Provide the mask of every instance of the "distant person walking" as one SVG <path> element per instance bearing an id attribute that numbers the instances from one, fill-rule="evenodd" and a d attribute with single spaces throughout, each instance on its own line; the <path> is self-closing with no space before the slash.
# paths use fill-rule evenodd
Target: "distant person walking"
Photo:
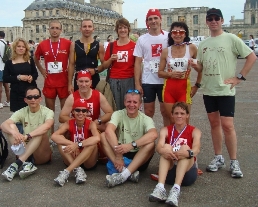
<path id="1" fill-rule="evenodd" d="M 254 49 L 255 44 L 253 35 L 250 35 L 249 46 L 253 51 Z"/>

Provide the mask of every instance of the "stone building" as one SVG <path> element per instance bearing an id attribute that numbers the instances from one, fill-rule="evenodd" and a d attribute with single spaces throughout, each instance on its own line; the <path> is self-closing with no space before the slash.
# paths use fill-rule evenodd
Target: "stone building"
<path id="1" fill-rule="evenodd" d="M 23 22 L 23 27 L 18 27 L 0 28 L 6 32 L 6 37 L 5 39 L 11 42 L 18 37 L 22 37 L 28 40 L 31 39 L 37 42 L 49 38 L 48 26 L 49 22 L 53 19 L 58 19 L 62 23 L 63 27 L 63 31 L 62 36 L 68 38 L 76 39 L 80 37 L 80 28 L 81 20 L 86 19 L 92 19 L 94 22 L 95 31 L 94 34 L 100 36 L 104 40 L 110 34 L 114 35 L 114 26 L 117 19 L 122 17 L 122 6 L 124 2 L 121 0 L 90 0 L 90 3 L 87 3 L 83 0 L 34 0 L 25 10 L 25 16 L 22 20 Z"/>
<path id="2" fill-rule="evenodd" d="M 186 23 L 188 25 L 189 29 L 189 35 L 194 37 L 201 36 L 208 36 L 209 34 L 209 30 L 207 26 L 205 21 L 206 17 L 206 13 L 209 8 L 207 7 L 188 7 L 184 8 L 180 8 L 160 9 L 160 10 L 162 17 L 162 29 L 169 31 L 170 29 L 171 24 L 176 21 L 182 21 Z"/>

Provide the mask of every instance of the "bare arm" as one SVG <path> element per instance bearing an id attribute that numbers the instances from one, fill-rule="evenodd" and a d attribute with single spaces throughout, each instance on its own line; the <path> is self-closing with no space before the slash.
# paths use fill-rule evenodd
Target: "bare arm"
<path id="1" fill-rule="evenodd" d="M 59 122 L 62 123 L 63 123 L 71 119 L 70 114 L 72 110 L 73 103 L 74 101 L 73 94 L 70 94 L 66 100 L 64 105 L 60 113 L 59 118 Z"/>
<path id="2" fill-rule="evenodd" d="M 102 43 L 99 43 L 99 50 L 98 54 L 101 64 L 102 65 L 98 66 L 98 72 L 100 72 L 104 71 L 107 67 L 105 67 L 103 66 L 104 60 L 104 56 L 105 52 L 104 47 Z"/>
<path id="3" fill-rule="evenodd" d="M 46 69 L 44 69 L 40 63 L 40 60 L 38 59 L 37 58 L 34 54 L 34 61 L 36 66 L 44 78 L 46 78 Z"/>
<path id="4" fill-rule="evenodd" d="M 100 107 L 103 112 L 104 112 L 103 116 L 100 117 L 102 123 L 106 123 L 106 122 L 110 121 L 113 111 L 112 107 L 110 105 L 104 95 L 100 93 Z"/>
<path id="5" fill-rule="evenodd" d="M 49 119 L 44 122 L 46 123 L 44 123 L 31 132 L 29 134 L 33 137 L 39 136 L 44 134 L 51 128 L 54 123 L 54 119 Z"/>
<path id="6" fill-rule="evenodd" d="M 66 146 L 72 144 L 73 144 L 73 142 L 69 140 L 64 137 L 65 131 L 66 133 L 69 129 L 69 124 L 70 123 L 66 122 L 62 124 L 57 131 L 54 132 L 51 137 L 52 140 L 59 145 L 63 145 Z"/>
<path id="7" fill-rule="evenodd" d="M 193 140 L 192 149 L 194 156 L 197 156 L 198 155 L 200 151 L 201 141 L 200 142 L 201 136 L 201 131 L 197 128 L 195 128 L 192 133 Z"/>
<path id="8" fill-rule="evenodd" d="M 97 126 L 95 122 L 91 121 L 89 128 L 91 130 L 92 136 L 88 138 L 87 139 L 82 141 L 83 147 L 91 146 L 96 144 L 100 142 L 100 133 L 98 131 Z"/>
<path id="9" fill-rule="evenodd" d="M 69 58 L 68 73 L 68 90 L 71 94 L 74 90 L 74 89 L 72 85 L 73 78 L 75 69 L 75 44 L 76 43 L 72 42 L 70 48 Z"/>
<path id="10" fill-rule="evenodd" d="M 144 146 L 153 142 L 157 139 L 158 136 L 157 131 L 155 128 L 153 128 L 149 130 L 148 129 L 147 133 L 142 136 L 142 137 L 135 141 L 137 145 L 137 147 L 139 147 Z"/>
<path id="11" fill-rule="evenodd" d="M 167 63 L 166 58 L 168 54 L 168 48 L 164 48 L 166 49 L 163 49 L 160 57 L 160 63 L 158 73 L 158 77 L 161 78 L 171 78 L 171 73 L 173 72 L 165 72 L 165 68 Z"/>
<path id="12" fill-rule="evenodd" d="M 142 68 L 141 70 L 142 64 L 142 57 L 135 57 L 134 73 L 135 83 L 135 89 L 139 90 L 142 95 L 143 93 L 141 80 Z"/>
<path id="13" fill-rule="evenodd" d="M 10 119 L 9 119 L 5 121 L 1 124 L 1 127 L 2 131 L 13 136 L 15 140 L 14 143 L 10 143 L 13 144 L 18 144 L 22 141 L 24 141 L 24 137 L 23 134 L 22 134 L 18 131 L 17 127 L 14 127 L 15 125 L 14 121 Z M 13 125 L 13 127 L 10 126 Z"/>

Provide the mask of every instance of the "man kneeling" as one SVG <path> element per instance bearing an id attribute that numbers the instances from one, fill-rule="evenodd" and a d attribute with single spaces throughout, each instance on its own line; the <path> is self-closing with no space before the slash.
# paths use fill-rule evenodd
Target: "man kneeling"
<path id="1" fill-rule="evenodd" d="M 85 182 L 87 176 L 83 168 L 88 169 L 92 169 L 96 167 L 97 163 L 98 155 L 98 151 L 97 144 L 100 140 L 100 135 L 97 129 L 97 126 L 95 122 L 90 120 L 86 116 L 89 111 L 87 104 L 85 99 L 78 99 L 74 101 L 73 108 L 72 112 L 75 118 L 69 120 L 60 126 L 60 128 L 52 134 L 51 138 L 58 146 L 59 151 L 65 163 L 68 167 L 62 171 L 61 171 L 57 178 L 54 179 L 55 182 L 61 186 L 63 186 L 68 179 L 69 176 L 72 171 L 76 172 L 76 182 L 77 184 Z M 68 131 L 70 135 L 70 140 L 66 139 L 63 135 Z"/>
<path id="2" fill-rule="evenodd" d="M 149 195 L 149 201 L 153 202 L 156 201 L 166 201 L 167 204 L 174 206 L 178 206 L 178 200 L 180 192 L 180 188 L 181 184 L 185 186 L 193 184 L 197 178 L 197 174 L 196 157 L 200 150 L 200 145 L 201 131 L 193 126 L 187 124 L 187 120 L 189 116 L 189 112 L 187 104 L 180 102 L 174 104 L 172 108 L 172 116 L 176 124 L 161 128 L 159 141 L 158 142 L 156 151 L 160 154 L 159 172 L 159 176 L 158 183 L 155 188 L 152 194 Z M 174 184 L 168 196 L 164 187 L 165 182 L 169 184 Z"/>
<path id="3" fill-rule="evenodd" d="M 51 128 L 54 123 L 54 112 L 46 107 L 41 105 L 40 106 L 41 99 L 41 91 L 37 88 L 32 86 L 27 89 L 25 93 L 26 97 L 25 96 L 24 101 L 29 105 L 15 112 L 9 119 L 2 123 L 1 127 L 2 131 L 6 133 L 12 146 L 11 147 L 18 158 L 15 162 L 10 165 L 7 170 L 2 173 L 2 174 L 8 181 L 12 181 L 18 170 L 22 165 L 23 169 L 19 173 L 20 177 L 24 178 L 33 173 L 38 169 L 34 164 L 43 164 L 49 162 L 51 159 L 52 153 L 49 142 L 49 138 L 48 138 Z M 21 123 L 23 128 L 24 134 L 20 133 L 15 123 Z"/>
<path id="4" fill-rule="evenodd" d="M 114 166 L 118 172 L 111 175 L 106 176 L 107 187 L 112 187 L 124 183 L 127 179 L 137 183 L 139 179 L 139 171 L 143 171 L 146 170 L 153 155 L 154 154 L 155 146 L 154 142 L 157 137 L 157 132 L 155 128 L 154 123 L 152 119 L 138 110 L 141 104 L 141 93 L 137 90 L 128 90 L 125 96 L 124 103 L 125 109 L 114 112 L 110 120 L 104 133 L 101 134 L 101 143 L 104 151 L 107 156 Z M 126 169 L 125 165 L 124 157 L 132 160 Z"/>

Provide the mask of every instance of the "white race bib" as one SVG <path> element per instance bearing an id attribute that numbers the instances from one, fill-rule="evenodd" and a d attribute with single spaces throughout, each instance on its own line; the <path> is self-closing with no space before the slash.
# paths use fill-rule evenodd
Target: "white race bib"
<path id="1" fill-rule="evenodd" d="M 171 58 L 169 62 L 169 64 L 172 70 L 178 71 L 181 72 L 186 72 L 188 67 L 188 59 L 186 58 Z"/>
<path id="2" fill-rule="evenodd" d="M 62 62 L 48 62 L 47 67 L 47 68 L 49 74 L 60 73 L 62 72 Z"/>
<path id="3" fill-rule="evenodd" d="M 150 66 L 150 71 L 153 73 L 157 73 L 159 68 L 160 62 L 160 60 L 158 59 L 154 59 L 156 60 L 152 60 L 149 62 Z"/>

